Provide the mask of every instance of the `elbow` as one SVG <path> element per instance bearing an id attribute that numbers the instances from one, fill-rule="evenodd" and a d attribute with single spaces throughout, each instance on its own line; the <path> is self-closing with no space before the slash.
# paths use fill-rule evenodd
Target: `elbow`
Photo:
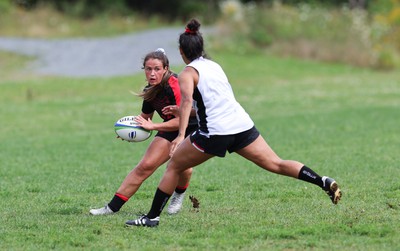
<path id="1" fill-rule="evenodd" d="M 181 105 L 185 105 L 190 104 L 190 106 L 193 102 L 193 98 L 191 97 L 183 97 L 181 101 Z"/>

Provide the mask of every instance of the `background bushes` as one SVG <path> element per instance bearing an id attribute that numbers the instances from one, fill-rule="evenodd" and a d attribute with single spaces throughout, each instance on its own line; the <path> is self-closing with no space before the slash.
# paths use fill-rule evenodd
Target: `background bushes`
<path id="1" fill-rule="evenodd" d="M 212 19 L 216 17 L 217 5 L 218 0 L 205 0 L 201 1 L 193 0 L 171 0 L 167 1 L 159 0 L 115 0 L 111 1 L 107 0 L 11 0 L 14 4 L 27 9 L 33 9 L 41 5 L 48 5 L 52 6 L 57 10 L 64 13 L 78 17 L 85 18 L 91 18 L 100 14 L 126 14 L 134 12 L 143 14 L 144 15 L 158 15 L 163 17 L 170 21 L 173 21 L 177 19 L 186 19 L 194 15 L 200 15 L 206 18 L 206 20 Z"/>
<path id="2" fill-rule="evenodd" d="M 208 21 L 215 20 L 219 12 L 218 5 L 224 0 L 171 0 L 167 1 L 163 0 L 115 0 L 111 1 L 107 0 L 4 0 L 3 2 L 10 2 L 28 9 L 33 9 L 40 5 L 51 5 L 59 11 L 69 14 L 85 18 L 89 18 L 103 12 L 124 14 L 131 11 L 153 15 L 155 14 L 164 16 L 170 20 L 181 19 L 185 20 L 189 17 L 195 15 L 199 15 L 203 17 Z M 351 7 L 367 8 L 368 0 L 282 0 L 279 2 L 289 5 L 297 5 L 303 3 L 314 5 L 335 6 L 341 6 L 346 3 Z M 258 4 L 271 5 L 277 0 L 241 0 L 240 3 L 251 3 Z"/>
<path id="3" fill-rule="evenodd" d="M 396 0 L 377 2 L 370 6 L 371 10 L 360 8 L 350 8 L 350 5 L 343 5 L 339 7 L 330 7 L 319 5 L 303 3 L 295 5 L 289 5 L 278 2 L 271 4 L 260 3 L 256 5 L 252 2 L 245 4 L 233 0 L 220 3 L 221 15 L 219 26 L 222 36 L 214 43 L 221 49 L 227 48 L 239 53 L 247 53 L 253 50 L 280 55 L 312 59 L 329 62 L 340 62 L 365 67 L 372 67 L 382 69 L 395 69 L 399 64 L 400 38 L 400 0 Z"/>
<path id="4" fill-rule="evenodd" d="M 400 0 L 258 0 L 205 0 L 201 1 L 193 0 L 112 0 L 2 0 L 0 4 L 0 12 L 5 13 L 15 5 L 27 11 L 35 11 L 41 7 L 51 8 L 64 15 L 74 18 L 92 20 L 102 16 L 103 20 L 100 30 L 108 26 L 109 21 L 108 16 L 125 17 L 126 21 L 122 21 L 121 30 L 128 29 L 133 22 L 140 25 L 141 20 L 151 23 L 152 18 L 157 18 L 157 24 L 171 24 L 175 22 L 183 23 L 192 17 L 197 17 L 206 25 L 219 24 L 221 36 L 215 39 L 216 48 L 231 49 L 238 53 L 243 53 L 255 50 L 282 55 L 321 60 L 331 62 L 341 62 L 361 66 L 373 67 L 381 69 L 393 69 L 399 65 L 400 41 Z M 72 25 L 63 24 L 64 28 Z"/>

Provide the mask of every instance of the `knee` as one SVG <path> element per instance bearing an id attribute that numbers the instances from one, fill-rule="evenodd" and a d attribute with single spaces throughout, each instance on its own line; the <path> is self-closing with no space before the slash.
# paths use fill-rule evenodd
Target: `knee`
<path id="1" fill-rule="evenodd" d="M 183 173 L 187 176 L 191 176 L 193 171 L 193 168 L 189 168 L 183 171 Z"/>
<path id="2" fill-rule="evenodd" d="M 168 163 L 167 167 L 167 171 L 175 172 L 176 173 L 180 173 L 191 174 L 192 172 L 192 168 L 190 167 L 185 167 L 185 165 L 181 163 L 178 163 L 174 161 L 171 159 Z"/>
<path id="3" fill-rule="evenodd" d="M 158 167 L 153 164 L 148 162 L 143 162 L 143 161 L 137 165 L 134 169 L 133 171 L 135 174 L 137 176 L 143 179 L 145 179 L 149 177 L 157 168 Z"/>

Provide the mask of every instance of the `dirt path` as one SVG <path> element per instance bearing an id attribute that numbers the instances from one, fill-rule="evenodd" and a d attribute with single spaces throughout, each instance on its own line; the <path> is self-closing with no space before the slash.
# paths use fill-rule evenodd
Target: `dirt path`
<path id="1" fill-rule="evenodd" d="M 8 51 L 25 55 L 34 56 L 35 60 L 29 65 L 27 70 L 36 73 L 43 75 L 50 75 L 74 77 L 108 77 L 124 75 L 130 75 L 141 71 L 142 60 L 146 53 L 160 47 L 164 48 L 169 58 L 171 65 L 178 65 L 183 63 L 178 51 L 178 39 L 179 35 L 183 30 L 179 28 L 168 28 L 148 31 L 116 37 L 99 39 L 87 38 L 77 39 L 57 40 L 14 38 L 0 37 L 0 50 Z M 208 30 L 203 31 L 205 35 L 210 32 L 209 28 Z"/>

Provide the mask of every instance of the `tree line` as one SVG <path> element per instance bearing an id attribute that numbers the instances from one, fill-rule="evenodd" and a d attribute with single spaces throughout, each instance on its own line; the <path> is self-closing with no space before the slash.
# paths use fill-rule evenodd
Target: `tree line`
<path id="1" fill-rule="evenodd" d="M 20 6 L 28 10 L 32 10 L 41 5 L 53 6 L 58 11 L 67 14 L 83 18 L 90 18 L 96 15 L 103 14 L 119 14 L 140 13 L 144 15 L 158 15 L 172 21 L 179 19 L 186 21 L 187 18 L 198 15 L 202 16 L 206 20 L 213 21 L 219 13 L 219 3 L 227 0 L 223 0 L 160 0 L 71 0 L 9 0 L 12 4 Z M 280 0 L 281 4 L 296 5 L 304 3 L 314 5 L 321 5 L 329 7 L 339 7 L 347 4 L 351 8 L 368 8 L 368 2 L 372 0 Z M 273 4 L 276 0 L 239 0 L 243 3 L 254 2 L 252 3 L 267 5 Z"/>

